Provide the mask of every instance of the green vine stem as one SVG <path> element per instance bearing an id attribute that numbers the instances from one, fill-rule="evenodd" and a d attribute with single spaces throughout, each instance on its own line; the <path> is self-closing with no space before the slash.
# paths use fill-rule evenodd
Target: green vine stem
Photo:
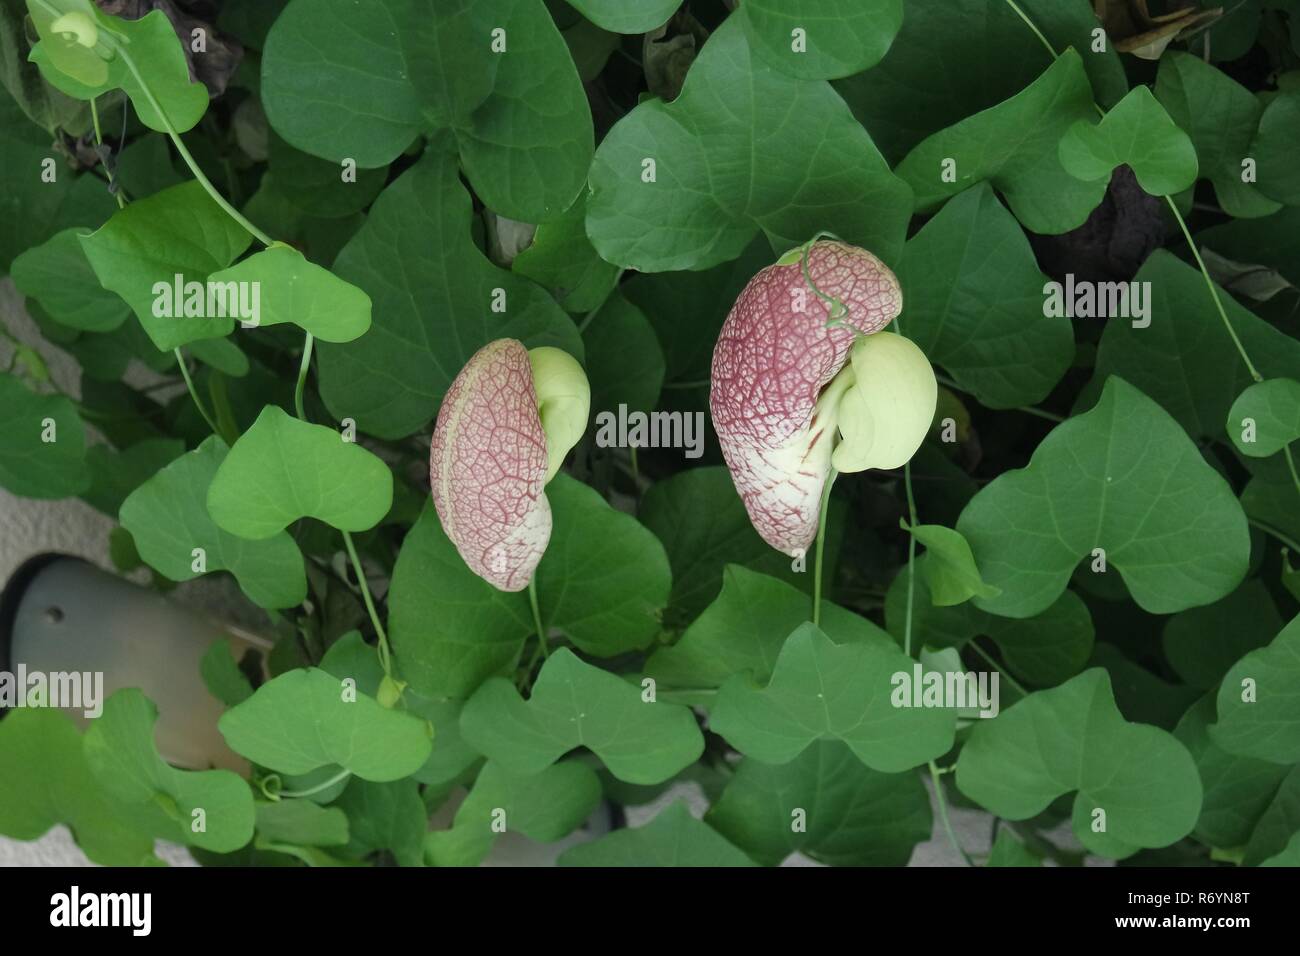
<path id="1" fill-rule="evenodd" d="M 181 348 L 177 347 L 174 352 L 180 371 L 190 395 L 199 412 L 213 433 L 220 436 L 220 430 L 199 395 L 196 389 L 188 368 L 185 356 Z"/>
<path id="2" fill-rule="evenodd" d="M 546 628 L 543 623 L 537 593 L 535 573 L 530 580 L 527 590 L 542 658 L 549 658 L 549 652 Z"/>
<path id="3" fill-rule="evenodd" d="M 377 637 L 378 654 L 382 668 L 389 680 L 395 681 L 392 668 L 392 657 L 387 635 L 373 599 L 365 572 L 350 532 L 340 529 L 347 553 L 354 572 L 363 602 Z M 301 421 L 307 422 L 303 397 L 313 351 L 314 337 L 312 333 L 305 332 L 304 345 L 294 395 L 295 412 Z"/>
<path id="4" fill-rule="evenodd" d="M 378 639 L 378 652 L 381 665 L 387 677 L 393 680 L 391 653 L 386 632 L 382 624 L 370 591 L 364 569 L 358 555 L 351 533 L 343 529 L 341 532 L 347 552 L 357 578 L 363 601 Z"/>
<path id="5" fill-rule="evenodd" d="M 120 44 L 113 40 L 112 44 L 135 78 L 151 107 L 156 112 L 178 152 L 196 179 L 220 207 L 235 221 L 265 246 L 269 247 L 274 241 L 234 208 L 213 185 L 198 165 L 164 111 L 132 58 Z"/>
<path id="6" fill-rule="evenodd" d="M 904 652 L 910 657 L 912 653 L 912 640 L 913 608 L 915 588 L 915 572 L 916 536 L 910 532 L 908 536 L 907 589 L 907 599 L 904 634 Z M 919 524 L 912 486 L 910 460 L 904 466 L 904 483 L 909 515 L 909 524 L 913 529 Z"/>
<path id="7" fill-rule="evenodd" d="M 932 759 L 928 765 L 938 807 L 941 822 L 950 841 L 967 866 L 975 866 L 974 862 L 961 845 L 951 824 L 945 793 L 943 786 L 941 771 Z"/>
<path id="8" fill-rule="evenodd" d="M 1202 275 L 1218 313 L 1253 381 L 1260 382 L 1264 379 L 1249 357 L 1241 340 L 1227 315 L 1218 292 L 1184 219 L 1171 196 L 1164 196 L 1166 201 L 1177 222 Z"/>
<path id="9" fill-rule="evenodd" d="M 294 398 L 295 410 L 298 418 L 304 421 L 307 420 L 304 409 L 304 391 L 310 365 L 314 342 L 314 335 L 310 332 L 306 332 L 300 366 L 295 388 Z"/>
<path id="10" fill-rule="evenodd" d="M 832 487 L 838 473 L 832 467 L 827 476 L 820 503 L 818 524 L 815 542 L 814 573 L 814 589 L 812 605 L 812 623 L 820 627 L 823 584 L 824 550 L 828 511 Z"/>

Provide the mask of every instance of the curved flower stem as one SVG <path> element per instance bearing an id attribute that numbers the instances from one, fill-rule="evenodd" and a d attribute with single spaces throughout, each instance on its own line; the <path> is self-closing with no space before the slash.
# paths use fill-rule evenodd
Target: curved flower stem
<path id="1" fill-rule="evenodd" d="M 352 776 L 352 772 L 345 769 L 322 783 L 307 789 L 296 791 L 281 791 L 276 794 L 277 798 L 306 798 L 327 790 L 336 784 Z"/>
<path id="2" fill-rule="evenodd" d="M 968 866 L 976 865 L 963 848 L 957 838 L 950 821 L 945 793 L 943 787 L 940 770 L 932 759 L 928 765 L 942 824 L 951 843 Z"/>
<path id="3" fill-rule="evenodd" d="M 536 574 L 529 581 L 528 590 L 529 600 L 539 643 L 539 647 L 543 658 L 549 658 L 549 651 L 547 637 L 547 632 L 542 621 L 536 587 Z"/>
<path id="4" fill-rule="evenodd" d="M 200 414 L 214 434 L 220 436 L 221 432 L 208 410 L 199 396 L 189 372 L 182 348 L 178 347 L 173 350 L 183 378 L 190 395 Z"/>
<path id="5" fill-rule="evenodd" d="M 304 389 L 310 365 L 314 342 L 314 335 L 310 332 L 306 332 L 300 366 L 294 394 L 294 401 L 297 417 L 306 422 L 303 400 Z"/>
<path id="6" fill-rule="evenodd" d="M 818 526 L 816 536 L 814 565 L 814 588 L 812 608 L 812 623 L 816 626 L 820 626 L 821 617 L 822 583 L 824 556 L 824 547 L 829 503 L 832 487 L 838 473 L 831 467 L 827 477 L 820 505 Z"/>

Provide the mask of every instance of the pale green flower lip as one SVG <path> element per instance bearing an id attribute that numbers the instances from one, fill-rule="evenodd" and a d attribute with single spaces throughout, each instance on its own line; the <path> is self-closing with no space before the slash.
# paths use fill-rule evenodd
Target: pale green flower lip
<path id="1" fill-rule="evenodd" d="M 517 339 L 499 339 L 484 346 L 468 361 L 444 396 L 430 448 L 430 490 L 443 528 L 471 570 L 502 591 L 517 591 L 527 587 L 548 544 L 552 526 L 551 509 L 543 488 L 560 469 L 566 455 L 586 430 L 591 391 L 581 365 L 565 352 L 548 346 L 527 350 Z"/>
<path id="2" fill-rule="evenodd" d="M 568 453 L 581 438 L 586 429 L 590 411 L 590 385 L 582 367 L 572 356 L 558 348 L 544 346 L 528 350 L 540 420 L 546 437 L 548 460 L 546 483 L 555 477 Z"/>
<path id="3" fill-rule="evenodd" d="M 831 465 L 840 472 L 854 472 L 873 468 L 888 469 L 897 468 L 909 461 L 919 448 L 932 423 L 937 403 L 937 382 L 931 365 L 919 347 L 909 339 L 891 332 L 879 332 L 873 335 L 860 337 L 854 343 L 849 364 L 839 374 L 853 378 L 834 411 L 841 438 L 832 455 Z"/>

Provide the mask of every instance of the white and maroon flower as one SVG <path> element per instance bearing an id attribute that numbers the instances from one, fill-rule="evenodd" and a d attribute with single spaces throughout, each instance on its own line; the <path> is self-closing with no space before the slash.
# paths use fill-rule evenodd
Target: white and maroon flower
<path id="1" fill-rule="evenodd" d="M 804 553 L 816 536 L 820 499 L 832 466 L 841 471 L 899 467 L 915 453 L 933 418 L 938 388 L 927 359 L 910 340 L 882 331 L 902 310 L 902 292 L 892 271 L 871 253 L 838 241 L 819 240 L 792 251 L 756 275 L 742 291 L 724 323 L 713 355 L 710 407 L 724 456 L 755 528 L 770 545 L 790 555 Z M 808 278 L 802 271 L 806 251 Z M 834 316 L 827 300 L 837 303 Z"/>
<path id="2" fill-rule="evenodd" d="M 591 394 L 581 366 L 564 351 L 546 346 L 529 351 L 516 339 L 499 339 L 481 348 L 458 374 L 444 398 L 431 442 L 430 465 L 431 494 L 443 528 L 471 570 L 501 590 L 518 591 L 527 587 L 549 541 L 552 525 L 551 510 L 543 488 L 560 469 L 565 456 L 585 431 Z"/>

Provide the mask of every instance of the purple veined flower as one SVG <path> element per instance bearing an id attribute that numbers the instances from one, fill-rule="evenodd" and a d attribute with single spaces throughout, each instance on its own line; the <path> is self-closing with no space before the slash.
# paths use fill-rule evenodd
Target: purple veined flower
<path id="1" fill-rule="evenodd" d="M 937 384 L 928 361 L 916 345 L 902 336 L 881 331 L 902 312 L 902 293 L 895 274 L 872 253 L 839 241 L 818 239 L 793 250 L 752 277 L 729 312 L 714 350 L 709 407 L 726 462 L 755 529 L 773 547 L 792 556 L 805 553 L 817 534 L 820 500 L 831 472 L 900 467 L 914 455 L 931 424 L 937 400 Z"/>
<path id="2" fill-rule="evenodd" d="M 564 351 L 546 346 L 528 350 L 515 339 L 499 339 L 479 349 L 454 379 L 441 405 L 431 444 L 430 459 L 431 494 L 443 528 L 471 570 L 502 591 L 518 591 L 527 587 L 547 546 L 552 528 L 551 509 L 543 489 L 559 470 L 567 453 L 585 432 L 590 406 L 590 387 L 579 363 Z"/>

